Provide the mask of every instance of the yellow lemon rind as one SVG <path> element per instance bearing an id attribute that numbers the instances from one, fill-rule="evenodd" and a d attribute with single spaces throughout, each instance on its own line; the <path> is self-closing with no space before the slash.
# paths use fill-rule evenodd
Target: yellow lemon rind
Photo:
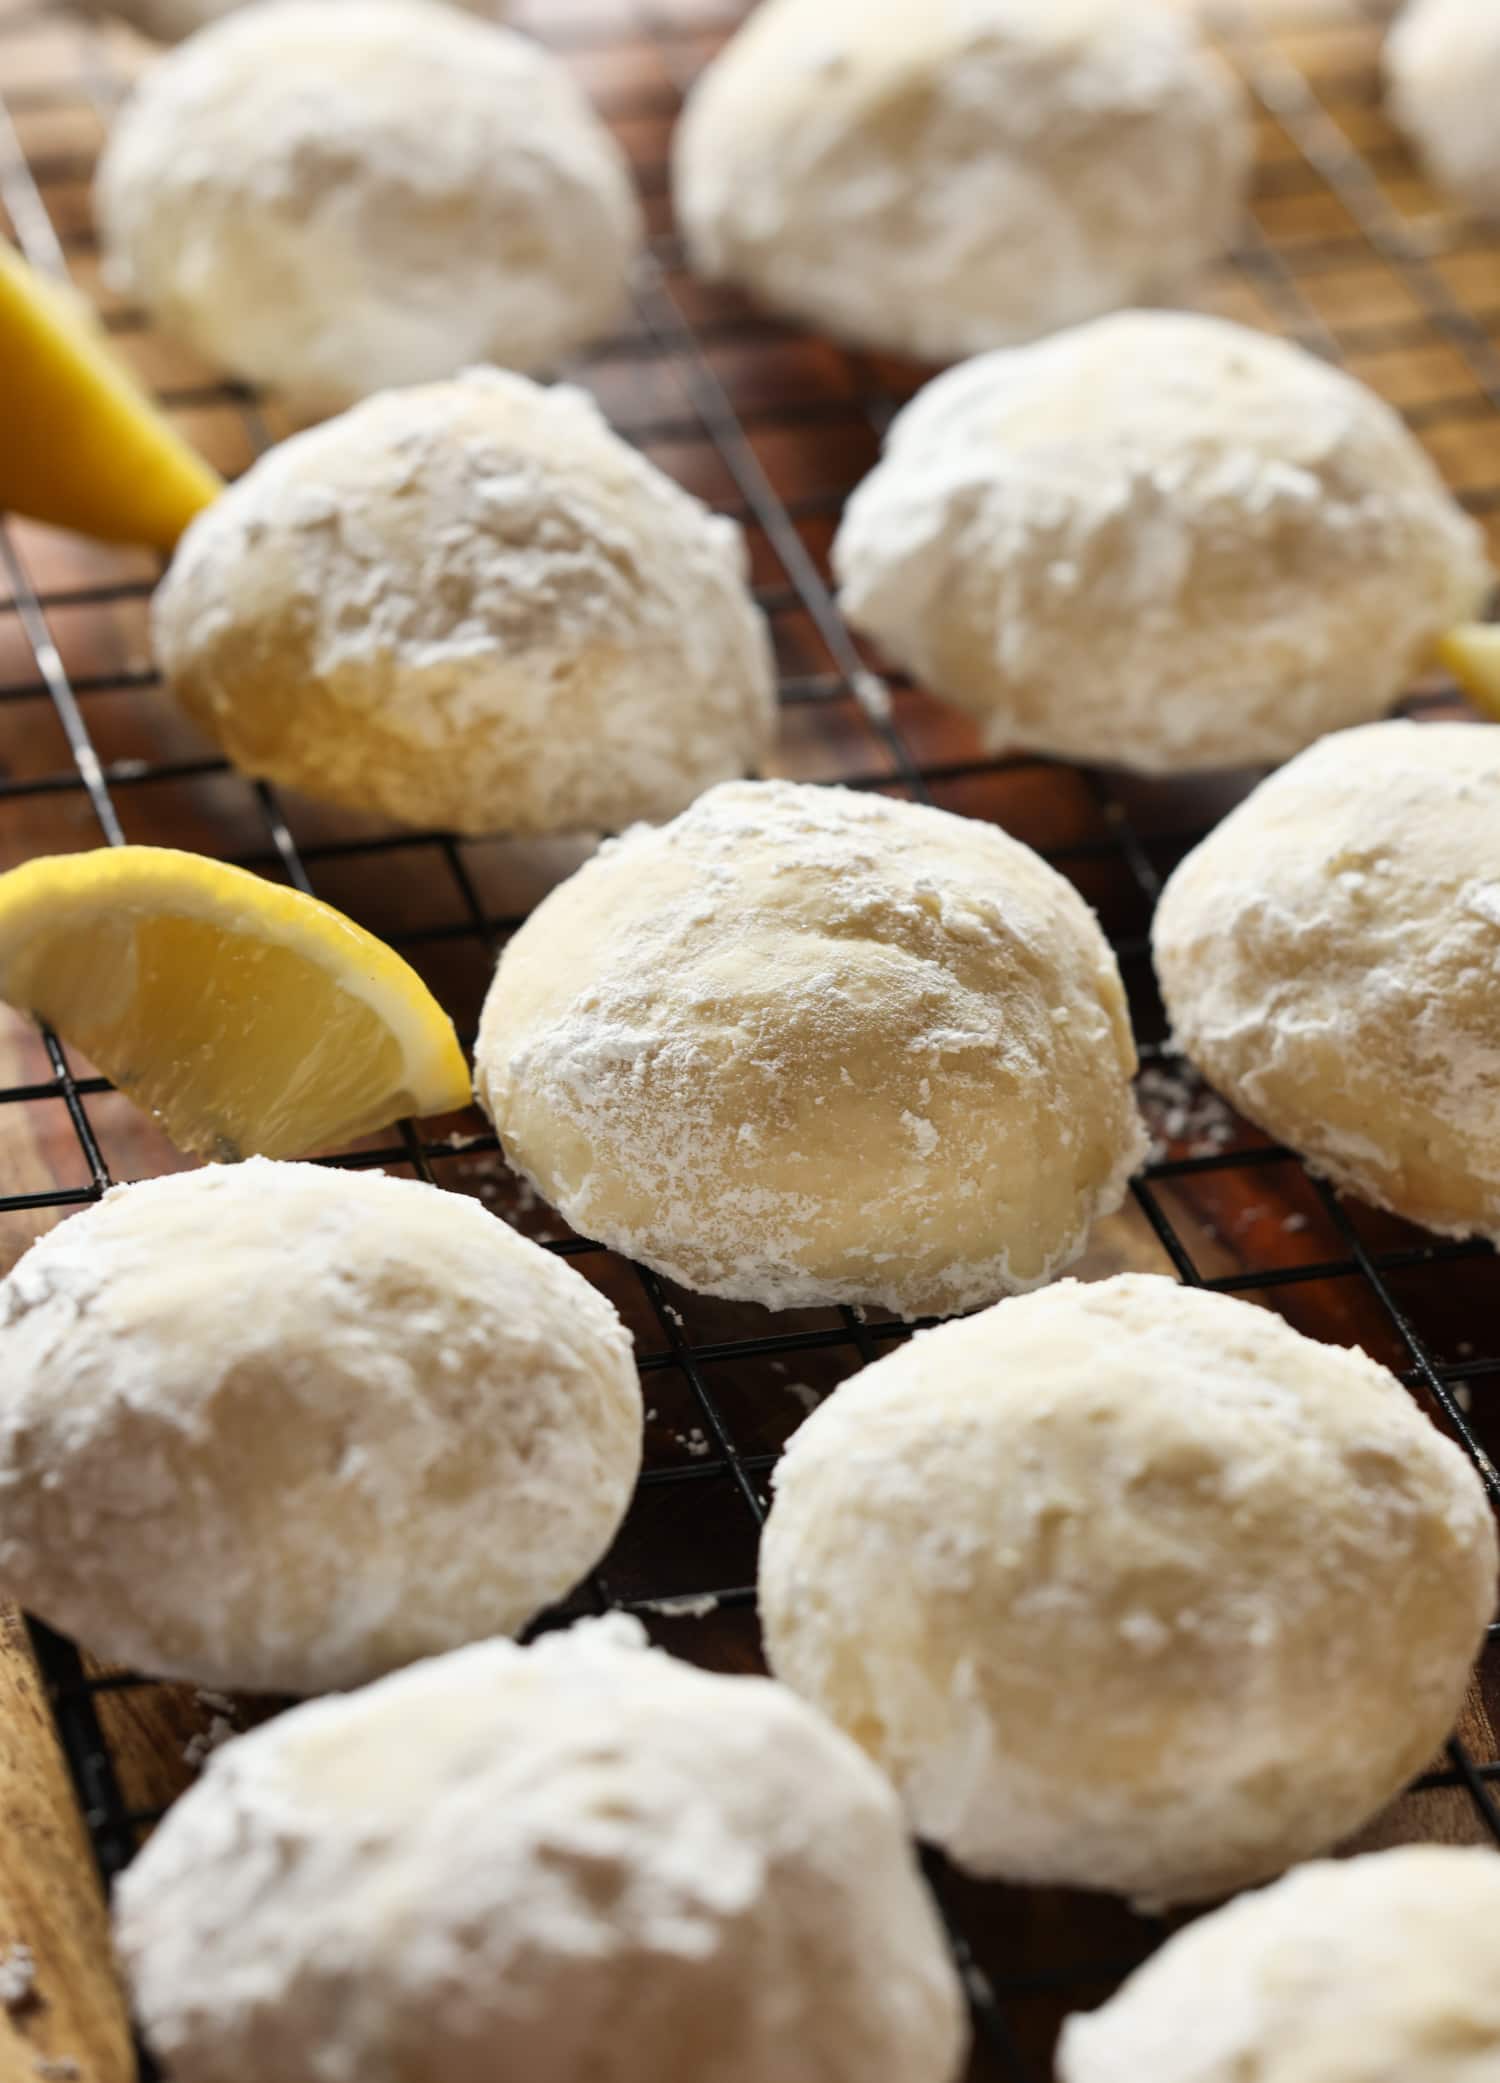
<path id="1" fill-rule="evenodd" d="M 1500 720 L 1500 625 L 1475 623 L 1455 626 L 1440 638 L 1437 647 L 1437 657 L 1471 702 L 1487 716 Z"/>
<path id="2" fill-rule="evenodd" d="M 418 1114 L 439 1114 L 464 1108 L 471 1097 L 470 1075 L 451 1023 L 411 966 L 380 940 L 316 897 L 271 882 L 245 869 L 176 849 L 128 846 L 38 858 L 0 876 L 0 996 L 16 950 L 55 929 L 66 913 L 74 922 L 91 912 L 157 914 L 201 920 L 229 932 L 272 942 L 303 958 L 372 1010 L 396 1042 L 402 1058 L 402 1089 Z M 24 1005 L 20 1009 L 46 1019 L 46 1005 Z"/>
<path id="3" fill-rule="evenodd" d="M 121 363 L 83 298 L 33 268 L 0 237 L 0 385 L 7 407 L 7 441 L 0 462 L 0 507 L 105 540 L 138 543 L 169 552 L 191 520 L 220 494 L 223 480 L 183 438 Z"/>

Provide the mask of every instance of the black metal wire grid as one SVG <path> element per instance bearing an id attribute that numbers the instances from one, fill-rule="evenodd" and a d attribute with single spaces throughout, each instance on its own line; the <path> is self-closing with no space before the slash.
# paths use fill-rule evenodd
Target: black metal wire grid
<path id="1" fill-rule="evenodd" d="M 1500 1315 L 1488 1248 L 1436 1241 L 1350 1205 L 1203 1095 L 1168 1048 L 1146 954 L 1150 913 L 1165 874 L 1250 779 L 1214 796 L 982 753 L 914 687 L 878 676 L 840 618 L 823 557 L 833 518 L 914 375 L 871 357 L 839 355 L 688 281 L 666 217 L 662 141 L 690 77 L 742 9 L 692 0 L 534 0 L 519 18 L 575 62 L 632 150 L 657 231 L 641 276 L 635 325 L 579 368 L 623 432 L 745 522 L 781 658 L 786 770 L 991 816 L 1036 843 L 1100 909 L 1131 990 L 1160 1150 L 1134 1188 L 1132 1263 L 1146 1244 L 1182 1280 L 1264 1300 L 1307 1328 L 1367 1344 L 1469 1451 L 1500 1505 L 1484 1391 L 1500 1371 Z M 1210 296 L 1217 307 L 1273 327 L 1376 382 L 1399 368 L 1401 403 L 1474 513 L 1500 516 L 1500 243 L 1407 197 L 1411 167 L 1380 122 L 1358 0 L 1304 0 L 1294 32 L 1268 31 L 1252 8 L 1221 7 L 1216 33 L 1257 99 L 1264 145 L 1254 218 Z M 0 533 L 0 717 L 50 715 L 65 757 L 0 769 L 0 822 L 82 809 L 93 828 L 65 844 L 159 837 L 161 790 L 206 791 L 210 823 L 234 787 L 238 806 L 221 839 L 194 842 L 346 906 L 364 880 L 381 893 L 369 921 L 418 963 L 460 948 L 482 970 L 525 909 L 494 900 L 479 849 L 444 834 L 331 829 L 268 786 L 237 781 L 211 752 L 143 758 L 117 745 L 111 710 L 152 699 L 150 666 L 128 657 L 96 670 L 70 619 L 144 603 L 156 575 L 127 559 L 82 583 L 51 580 L 13 524 Z M 808 1401 L 905 1335 L 905 1326 L 843 1310 L 781 1318 L 704 1304 L 578 1237 L 549 1237 L 622 1306 L 637 1337 L 653 1445 L 622 1543 L 561 1615 L 615 1606 L 642 1613 L 686 1653 L 746 1665 L 754 1656 L 754 1548 L 778 1447 Z M 1161 1935 L 1142 1919 L 964 1882 L 931 1862 L 973 2005 L 978 2041 L 973 2077 L 1038 2083 L 1058 2010 L 1096 2001 Z M 94 250 L 82 205 L 92 141 L 122 88 L 115 41 L 75 28 L 63 57 L 11 68 L 61 17 L 16 0 L 0 14 L 0 206 L 33 262 L 93 286 Z M 31 1631 L 102 1873 L 114 1876 L 160 1812 L 124 1783 L 109 1728 L 116 1704 L 163 1691 L 131 1673 L 99 1670 L 36 1622 Z M 47 1220 L 99 1198 L 114 1174 L 98 1115 L 110 1091 L 46 1034 L 40 1075 L 0 1091 L 0 1109 L 64 1109 L 79 1176 L 0 1195 L 0 1216 Z M 1499 1757 L 1482 1696 L 1417 1795 L 1465 1803 L 1468 1821 L 1441 1829 L 1500 1840 Z M 407 1122 L 388 1140 L 329 1161 L 400 1169 L 431 1182 L 496 1194 L 497 1143 L 483 1131 L 435 1140 Z M 231 415 L 253 454 L 276 432 L 275 408 L 240 386 L 209 380 L 164 385 L 164 402 L 180 415 Z M 443 880 L 445 915 L 397 930 L 380 914 L 393 868 L 408 880 Z M 123 348 L 149 339 L 141 314 L 112 308 L 108 321 Z M 538 1228 L 524 1201 L 499 1210 Z"/>

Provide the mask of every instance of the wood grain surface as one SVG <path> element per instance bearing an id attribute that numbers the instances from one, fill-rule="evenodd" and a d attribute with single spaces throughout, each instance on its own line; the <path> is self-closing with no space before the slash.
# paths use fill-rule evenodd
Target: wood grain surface
<path id="1" fill-rule="evenodd" d="M 32 1989 L 0 2010 L 0 2083 L 39 2083 L 39 2079 L 75 2077 L 78 2083 L 128 2083 L 135 2071 L 124 2000 L 111 1966 L 107 1916 L 88 1841 L 22 1621 L 14 1608 L 0 1607 L 0 1924 L 0 1969 L 16 1947 L 24 1947 L 35 1964 Z"/>
<path id="2" fill-rule="evenodd" d="M 75 2063 L 79 2083 L 129 2083 L 134 2065 L 123 1997 L 111 1965 L 107 1919 L 100 1881 L 51 1712 L 20 1613 L 0 1602 L 0 1966 L 20 1946 L 36 1964 L 31 1996 L 0 2008 L 0 2083 L 42 2083 L 52 2062 L 60 2082 Z M 37 1109 L 0 1106 L 0 1175 L 6 1193 L 44 1192 L 60 1182 Z M 0 1032 L 0 1085 L 13 1086 L 37 1074 L 39 1045 L 15 1026 Z M 0 1216 L 0 1265 L 8 1265 L 48 1222 L 46 1213 L 34 1217 Z"/>

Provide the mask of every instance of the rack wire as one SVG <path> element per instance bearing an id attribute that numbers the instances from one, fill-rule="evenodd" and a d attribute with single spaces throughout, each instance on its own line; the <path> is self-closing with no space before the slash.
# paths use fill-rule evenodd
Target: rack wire
<path id="1" fill-rule="evenodd" d="M 592 388 L 621 432 L 748 530 L 757 594 L 777 637 L 783 724 L 775 771 L 899 795 L 992 819 L 1040 848 L 1093 902 L 1119 955 L 1143 1052 L 1142 1098 L 1159 1138 L 1153 1159 L 1083 1270 L 1146 1266 L 1266 1304 L 1314 1336 L 1367 1346 L 1472 1455 L 1496 1501 L 1500 1297 L 1488 1248 L 1434 1239 L 1340 1198 L 1209 1096 L 1170 1051 L 1147 955 L 1150 913 L 1166 873 L 1256 777 L 1162 784 L 984 752 L 967 724 L 867 656 L 841 619 L 826 571 L 839 507 L 922 372 L 885 358 L 842 353 L 689 278 L 670 223 L 665 146 L 683 91 L 744 9 L 712 0 L 522 0 L 512 14 L 574 66 L 632 155 L 654 232 L 631 327 L 568 374 Z M 580 852 L 392 830 L 241 779 L 161 700 L 147 654 L 144 615 L 157 565 L 10 520 L 0 532 L 0 867 L 38 851 L 146 839 L 214 852 L 335 902 L 401 948 L 470 1029 L 498 946 Z M 1248 0 L 1212 12 L 1214 33 L 1255 97 L 1261 146 L 1254 206 L 1238 252 L 1205 286 L 1204 306 L 1277 331 L 1354 370 L 1397 404 L 1500 548 L 1500 236 L 1464 220 L 1423 182 L 1380 111 L 1374 0 Z M 907 1332 L 875 1311 L 764 1312 L 694 1296 L 568 1232 L 505 1171 L 496 1142 L 476 1115 L 424 1135 L 414 1123 L 329 1161 L 387 1168 L 472 1194 L 570 1259 L 614 1300 L 635 1335 L 649 1410 L 647 1468 L 616 1548 L 551 1625 L 587 1609 L 628 1608 L 676 1651 L 723 1668 L 757 1668 L 753 1558 L 776 1454 L 808 1407 Z M 44 0 L 0 0 L 0 214 L 31 259 L 97 297 L 113 336 L 182 426 L 231 472 L 286 430 L 276 407 L 161 340 L 101 285 L 86 199 L 92 157 L 141 48 Z M 1102 1898 L 974 1885 L 933 1859 L 930 1866 L 978 2027 L 970 2082 L 1041 2083 L 1060 2016 L 1100 1999 L 1161 1937 L 1162 1927 Z M 89 1068 L 19 1024 L 0 1032 L 0 1269 L 49 1224 L 129 1178 L 183 1163 Z M 101 1872 L 112 1879 L 192 1770 L 181 1754 L 224 1704 L 94 1663 L 36 1622 L 31 1631 Z M 1433 1767 L 1364 1840 L 1500 1838 L 1499 1657 L 1491 1643 L 1458 1733 Z M 1413 690 L 1414 714 L 1451 709 L 1451 690 Z"/>

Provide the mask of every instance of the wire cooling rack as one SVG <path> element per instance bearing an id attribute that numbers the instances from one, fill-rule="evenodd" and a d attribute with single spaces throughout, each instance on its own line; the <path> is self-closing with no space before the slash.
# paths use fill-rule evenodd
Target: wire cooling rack
<path id="1" fill-rule="evenodd" d="M 924 800 L 999 823 L 1042 850 L 1096 907 L 1120 957 L 1143 1050 L 1142 1099 L 1158 1137 L 1153 1161 L 1081 1270 L 1148 1267 L 1269 1305 L 1314 1336 L 1363 1346 L 1398 1371 L 1438 1424 L 1468 1448 L 1494 1497 L 1500 1288 L 1487 1248 L 1441 1242 L 1337 1197 L 1207 1094 L 1170 1051 L 1146 953 L 1150 914 L 1164 875 L 1256 777 L 1168 784 L 984 754 L 968 725 L 899 677 L 881 678 L 838 616 L 826 556 L 843 498 L 874 460 L 884 425 L 923 373 L 885 358 L 846 354 L 690 280 L 670 223 L 665 149 L 682 91 L 743 10 L 697 0 L 524 0 L 512 16 L 564 55 L 620 135 L 636 167 L 654 234 L 631 327 L 575 369 L 625 435 L 747 529 L 758 597 L 776 632 L 783 711 L 775 772 Z M 400 947 L 470 1032 L 499 944 L 582 850 L 393 830 L 236 777 L 159 695 L 144 620 L 157 564 L 12 520 L 0 532 L 0 866 L 41 851 L 145 839 L 216 853 L 331 900 Z M 1261 134 L 1256 198 L 1237 253 L 1204 286 L 1204 307 L 1274 330 L 1344 364 L 1399 406 L 1500 549 L 1500 238 L 1466 222 L 1423 182 L 1380 110 L 1375 6 L 1338 0 L 1273 0 L 1214 13 L 1214 33 L 1253 91 Z M 757 1668 L 753 1561 L 775 1455 L 810 1406 L 906 1332 L 877 1314 L 813 1310 L 780 1316 L 687 1294 L 568 1232 L 512 1178 L 478 1116 L 363 1144 L 332 1162 L 384 1167 L 471 1194 L 568 1257 L 615 1301 L 635 1335 L 649 1410 L 647 1469 L 617 1546 L 563 1615 L 623 1605 L 677 1652 L 726 1669 Z M 117 343 L 188 433 L 230 473 L 286 429 L 276 408 L 157 336 L 101 284 L 87 198 L 91 164 L 112 106 L 146 53 L 128 37 L 34 0 L 0 0 L 0 213 L 30 258 L 96 297 Z M 1096 2002 L 1161 1939 L 1163 1926 L 1096 1897 L 976 1885 L 930 1862 L 976 2016 L 972 2082 L 1042 2083 L 1061 2015 Z M 101 1871 L 117 1873 L 217 1735 L 270 1711 L 101 1668 L 39 1623 L 31 1630 Z M 184 1161 L 58 1041 L 14 1023 L 0 1031 L 0 1270 L 43 1229 L 122 1179 L 178 1167 Z M 1492 1644 L 1448 1752 L 1360 1841 L 1367 1846 L 1417 1837 L 1500 1841 L 1496 1712 L 1500 1663 Z M 1417 714 L 1452 706 L 1451 689 L 1412 690 Z"/>

